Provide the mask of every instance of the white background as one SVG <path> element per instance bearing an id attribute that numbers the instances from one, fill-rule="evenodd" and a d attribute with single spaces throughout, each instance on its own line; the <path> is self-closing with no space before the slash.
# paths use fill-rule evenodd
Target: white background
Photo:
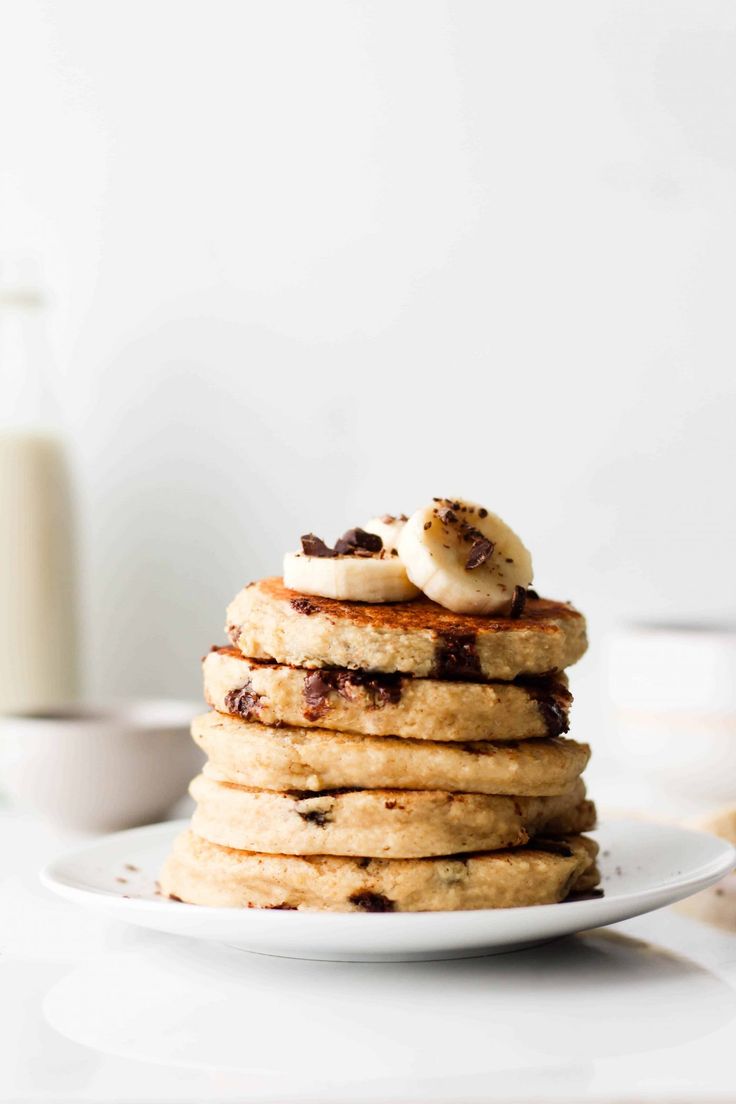
<path id="1" fill-rule="evenodd" d="M 220 638 L 225 604 L 244 581 L 279 569 L 281 553 L 309 529 L 330 538 L 377 512 L 411 510 L 432 495 L 461 494 L 478 498 L 513 524 L 534 552 L 540 590 L 575 602 L 589 614 L 594 641 L 616 620 L 726 618 L 733 613 L 734 274 L 736 266 L 736 5 L 695 0 L 642 3 L 381 2 L 156 0 L 0 0 L 0 248 L 31 248 L 42 255 L 52 295 L 58 386 L 75 457 L 82 522 L 86 637 L 92 692 L 199 694 L 198 656 Z"/>

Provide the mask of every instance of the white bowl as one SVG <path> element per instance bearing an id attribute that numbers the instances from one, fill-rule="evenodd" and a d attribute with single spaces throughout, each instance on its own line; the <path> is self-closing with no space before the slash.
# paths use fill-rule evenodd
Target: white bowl
<path id="1" fill-rule="evenodd" d="M 79 705 L 42 713 L 6 716 L 0 719 L 0 736 L 9 756 L 3 775 L 3 784 L 16 803 L 66 827 L 88 830 L 115 830 L 160 820 L 185 792 L 188 782 L 200 769 L 204 757 L 191 740 L 189 729 L 192 717 L 202 709 L 195 703 L 171 700 L 139 700 L 111 706 Z"/>

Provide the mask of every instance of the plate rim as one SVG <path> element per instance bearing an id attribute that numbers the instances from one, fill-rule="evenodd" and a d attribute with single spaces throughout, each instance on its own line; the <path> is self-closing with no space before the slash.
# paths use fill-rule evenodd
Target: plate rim
<path id="1" fill-rule="evenodd" d="M 132 898 L 106 890 L 75 885 L 58 872 L 58 866 L 121 841 L 158 834 L 173 836 L 190 825 L 189 817 L 157 822 L 100 836 L 67 849 L 54 857 L 39 872 L 40 882 L 47 890 L 64 899 L 90 904 L 95 901 L 120 912 L 162 912 L 196 914 L 202 918 L 238 914 L 251 917 L 267 911 L 277 924 L 318 923 L 339 918 L 355 925 L 376 922 L 395 925 L 410 922 L 428 924 L 446 922 L 448 917 L 486 917 L 503 912 L 531 918 L 536 914 L 548 912 L 549 905 L 539 904 L 502 909 L 446 910 L 368 914 L 357 912 L 341 912 L 310 910 L 277 910 L 247 909 L 237 906 L 207 906 L 162 899 Z M 612 817 L 602 821 L 590 834 L 595 834 L 609 826 L 624 824 L 707 838 L 718 847 L 712 858 L 699 866 L 695 872 L 684 878 L 659 882 L 647 888 L 621 894 L 607 893 L 605 897 L 564 902 L 566 915 L 573 916 L 595 910 L 605 903 L 609 905 L 619 901 L 628 908 L 647 903 L 648 907 L 640 911 L 650 911 L 663 906 L 651 903 L 652 899 L 663 894 L 668 897 L 676 886 L 678 895 L 670 901 L 682 900 L 717 882 L 736 867 L 736 847 L 712 833 L 688 826 L 637 819 L 633 817 Z"/>

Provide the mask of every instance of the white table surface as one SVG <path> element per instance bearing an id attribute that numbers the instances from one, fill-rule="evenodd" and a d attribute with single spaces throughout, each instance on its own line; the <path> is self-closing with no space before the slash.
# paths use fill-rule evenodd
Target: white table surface
<path id="1" fill-rule="evenodd" d="M 736 1099 L 736 936 L 701 924 L 669 910 L 514 955 L 442 963 L 366 964 L 304 962 L 259 956 L 140 930 L 97 917 L 51 896 L 38 885 L 36 870 L 74 839 L 6 809 L 0 816 L 0 1101 L 128 1102 L 201 1101 L 304 1102 L 412 1101 L 657 1102 L 697 1104 Z"/>

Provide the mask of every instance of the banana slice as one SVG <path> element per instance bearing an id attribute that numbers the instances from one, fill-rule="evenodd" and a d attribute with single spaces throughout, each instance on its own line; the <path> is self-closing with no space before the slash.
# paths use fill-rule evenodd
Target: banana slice
<path id="1" fill-rule="evenodd" d="M 359 528 L 347 531 L 332 549 L 312 534 L 302 537 L 302 551 L 285 554 L 282 574 L 285 586 L 302 593 L 341 600 L 380 603 L 403 601 L 415 598 L 420 590 L 409 580 L 404 566 L 395 550 L 384 549 L 381 537 Z"/>
<path id="2" fill-rule="evenodd" d="M 496 613 L 518 616 L 533 576 L 531 556 L 518 537 L 499 517 L 476 504 L 456 499 L 434 499 L 432 505 L 422 508 L 412 515 L 403 527 L 398 544 L 399 556 L 411 581 L 432 600 L 457 613 L 488 615 Z"/>
<path id="3" fill-rule="evenodd" d="M 366 532 L 380 536 L 385 550 L 390 553 L 393 549 L 397 549 L 400 535 L 408 519 L 405 513 L 397 516 L 385 515 L 371 519 L 363 527 Z"/>

